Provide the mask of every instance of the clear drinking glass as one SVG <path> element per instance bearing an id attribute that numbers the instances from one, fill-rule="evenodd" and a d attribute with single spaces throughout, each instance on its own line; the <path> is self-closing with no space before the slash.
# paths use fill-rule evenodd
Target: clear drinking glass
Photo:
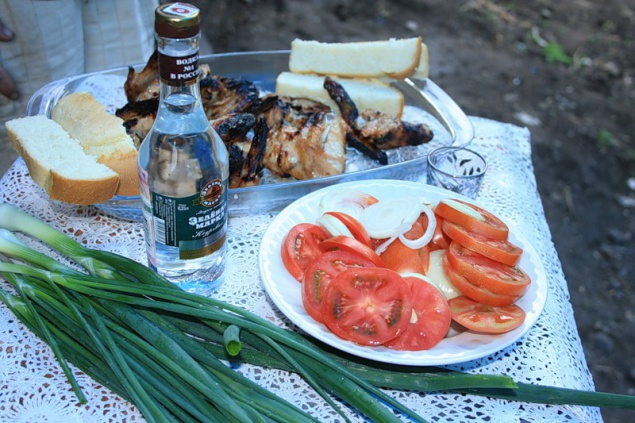
<path id="1" fill-rule="evenodd" d="M 429 152 L 427 159 L 427 184 L 443 188 L 460 194 L 472 199 L 475 199 L 481 186 L 487 168 L 487 164 L 485 160 L 481 155 L 474 151 L 463 147 L 441 147 Z"/>

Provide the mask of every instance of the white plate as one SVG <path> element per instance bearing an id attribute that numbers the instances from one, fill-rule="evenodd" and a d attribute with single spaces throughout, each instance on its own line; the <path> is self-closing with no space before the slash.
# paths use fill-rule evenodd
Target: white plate
<path id="1" fill-rule="evenodd" d="M 303 222 L 314 223 L 318 216 L 317 209 L 322 196 L 332 191 L 346 187 L 355 189 L 372 195 L 379 199 L 390 198 L 398 196 L 417 195 L 435 203 L 444 198 L 454 197 L 473 202 L 457 194 L 420 183 L 396 180 L 372 180 L 339 184 L 318 190 L 295 201 L 278 214 L 265 233 L 261 244 L 260 255 L 260 271 L 264 288 L 277 307 L 296 325 L 310 335 L 342 351 L 361 357 L 382 362 L 406 365 L 444 365 L 464 362 L 481 358 L 502 350 L 524 335 L 537 320 L 545 304 L 547 292 L 547 281 L 543 265 L 536 251 L 523 236 L 510 225 L 510 234 L 509 239 L 524 250 L 519 265 L 530 277 L 532 282 L 524 296 L 516 302 L 526 313 L 526 319 L 520 327 L 508 333 L 497 335 L 486 335 L 466 331 L 452 337 L 444 339 L 432 349 L 423 351 L 397 351 L 382 346 L 374 347 L 362 346 L 340 338 L 335 335 L 324 325 L 313 320 L 306 312 L 303 306 L 301 296 L 301 285 L 285 270 L 280 253 L 283 238 L 294 225 Z"/>

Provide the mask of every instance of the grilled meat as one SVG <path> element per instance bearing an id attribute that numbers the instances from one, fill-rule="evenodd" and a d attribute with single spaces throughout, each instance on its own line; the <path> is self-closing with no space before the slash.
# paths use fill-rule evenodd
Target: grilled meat
<path id="1" fill-rule="evenodd" d="M 253 128 L 256 123 L 256 116 L 246 113 L 232 114 L 210 121 L 211 125 L 219 135 L 223 141 L 229 153 L 229 170 L 233 180 L 234 175 L 240 175 L 245 161 L 247 161 L 250 150 L 252 141 L 249 137 L 249 133 Z M 236 187 L 230 178 L 230 188 Z"/>
<path id="2" fill-rule="evenodd" d="M 138 150 L 141 143 L 150 130 L 155 121 L 159 102 L 158 98 L 151 98 L 147 99 L 128 103 L 120 109 L 116 110 L 115 114 L 123 120 L 127 132 L 131 137 Z"/>
<path id="3" fill-rule="evenodd" d="M 254 83 L 243 79 L 237 79 L 229 78 L 217 75 L 211 75 L 200 80 L 200 86 L 202 102 L 207 115 L 208 119 L 212 120 L 233 113 L 248 112 L 259 107 L 259 90 Z"/>
<path id="4" fill-rule="evenodd" d="M 344 173 L 345 164 L 345 145 L 344 122 L 323 104 L 307 100 L 284 98 L 275 97 L 274 101 L 269 101 L 271 107 L 262 113 L 266 117 L 270 130 L 263 160 L 264 167 L 281 176 L 292 176 L 298 179 L 307 179 Z"/>
<path id="5" fill-rule="evenodd" d="M 407 123 L 373 110 L 359 111 L 342 86 L 330 78 L 325 78 L 324 86 L 340 109 L 341 116 L 337 115 L 326 105 L 308 100 L 267 95 L 262 98 L 256 85 L 250 81 L 212 75 L 207 65 L 201 65 L 200 89 L 203 106 L 212 125 L 222 138 L 228 150 L 230 159 L 230 188 L 258 184 L 263 167 L 280 176 L 290 176 L 301 180 L 344 173 L 346 143 L 384 165 L 388 160 L 384 150 L 407 145 L 419 145 L 432 139 L 432 133 L 427 126 Z M 158 62 L 156 51 L 140 73 L 130 68 L 125 86 L 128 103 L 115 113 L 124 120 L 125 128 L 138 145 L 145 137 L 155 120 L 158 107 Z"/>
<path id="6" fill-rule="evenodd" d="M 258 185 L 262 174 L 263 166 L 263 156 L 267 143 L 269 129 L 264 118 L 261 117 L 256 123 L 254 128 L 252 140 L 249 144 L 249 148 L 240 168 L 236 171 L 230 173 L 230 188 L 238 188 Z"/>
<path id="7" fill-rule="evenodd" d="M 362 146 L 374 152 L 398 147 L 419 145 L 429 141 L 434 137 L 431 130 L 426 124 L 414 124 L 401 121 L 374 110 L 365 110 L 360 113 L 342 86 L 330 77 L 325 77 L 324 87 L 330 96 L 338 105 L 342 116 Z"/>
<path id="8" fill-rule="evenodd" d="M 158 65 L 158 52 L 156 49 L 149 59 L 144 68 L 141 72 L 136 72 L 132 66 L 129 67 L 127 78 L 124 84 L 124 90 L 127 100 L 129 103 L 152 98 L 157 98 L 159 95 L 159 86 L 157 77 L 159 72 Z"/>

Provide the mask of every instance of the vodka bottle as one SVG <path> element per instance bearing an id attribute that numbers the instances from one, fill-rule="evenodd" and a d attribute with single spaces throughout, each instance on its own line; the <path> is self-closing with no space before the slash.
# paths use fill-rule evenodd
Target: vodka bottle
<path id="1" fill-rule="evenodd" d="M 225 266 L 226 246 L 228 177 L 229 173 L 228 154 L 223 142 L 210 125 L 201 102 L 198 60 L 200 33 L 198 8 L 185 3 L 173 3 L 159 6 L 155 14 L 155 27 L 158 50 L 160 81 L 160 101 L 155 123 L 140 147 L 138 165 L 144 220 L 144 232 L 149 266 L 188 291 L 208 291 L 220 286 Z"/>

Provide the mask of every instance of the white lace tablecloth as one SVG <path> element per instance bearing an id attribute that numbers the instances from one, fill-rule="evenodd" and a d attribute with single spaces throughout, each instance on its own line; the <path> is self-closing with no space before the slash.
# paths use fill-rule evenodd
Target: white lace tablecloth
<path id="1" fill-rule="evenodd" d="M 492 211 L 506 218 L 528 239 L 538 252 L 546 270 L 548 282 L 548 297 L 543 313 L 534 327 L 516 343 L 494 355 L 450 367 L 463 371 L 486 374 L 506 374 L 521 382 L 588 390 L 595 389 L 584 357 L 560 262 L 553 244 L 536 185 L 531 158 L 530 134 L 527 129 L 479 118 L 471 118 L 476 134 L 472 147 L 487 157 L 489 169 L 477 201 Z M 79 404 L 49 348 L 21 325 L 3 305 L 0 312 L 0 422 L 132 422 L 144 420 L 136 408 L 77 371 L 78 379 L 88 398 L 86 406 Z M 2 201 L 13 203 L 89 246 L 112 251 L 141 261 L 145 261 L 140 224 L 115 219 L 101 213 L 93 207 L 78 207 L 49 201 L 45 193 L 32 182 L 22 161 L 18 159 L 0 182 Z M 512 421 L 553 422 L 581 422 L 602 421 L 598 408 L 571 406 L 549 406 L 505 401 L 452 393 L 422 394 L 398 391 L 390 393 L 430 421 L 457 422 L 508 422 Z M 261 286 L 258 267 L 259 242 L 273 216 L 261 215 L 230 219 L 227 280 L 215 295 L 285 325 L 286 321 L 269 300 Z M 303 408 L 324 422 L 341 421 L 297 375 L 243 365 L 240 370 L 250 378 L 289 401 Z"/>

